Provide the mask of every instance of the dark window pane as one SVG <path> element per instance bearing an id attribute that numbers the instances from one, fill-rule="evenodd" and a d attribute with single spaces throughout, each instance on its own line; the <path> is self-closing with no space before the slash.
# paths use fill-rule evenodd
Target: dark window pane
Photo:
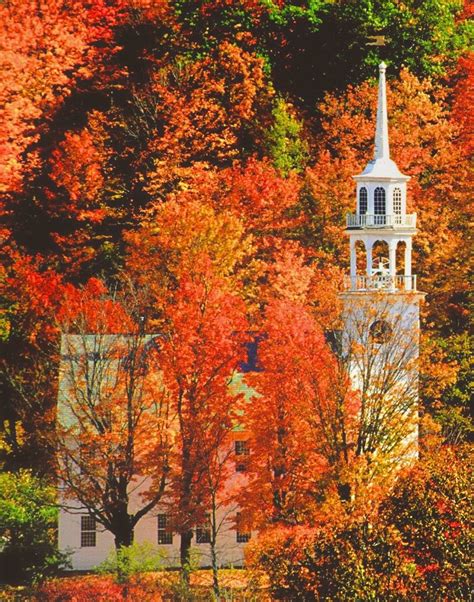
<path id="1" fill-rule="evenodd" d="M 173 535 L 169 528 L 169 523 L 167 514 L 158 514 L 157 518 L 158 532 L 158 545 L 171 545 L 173 542 Z"/>
<path id="2" fill-rule="evenodd" d="M 381 187 L 376 187 L 374 194 L 374 211 L 375 215 L 385 215 L 386 213 L 385 193 L 385 189 Z M 376 223 L 376 225 L 384 225 L 381 223 Z"/>
<path id="3" fill-rule="evenodd" d="M 81 547 L 96 547 L 96 522 L 94 518 L 88 515 L 83 515 L 85 516 L 81 516 Z"/>
<path id="4" fill-rule="evenodd" d="M 209 544 L 211 539 L 210 532 L 210 528 L 205 528 L 199 527 L 197 528 L 196 529 L 196 543 L 199 544 Z"/>
<path id="5" fill-rule="evenodd" d="M 364 187 L 360 189 L 359 196 L 359 214 L 363 215 L 367 213 L 368 203 L 368 198 L 367 189 Z"/>
<path id="6" fill-rule="evenodd" d="M 236 440 L 235 443 L 235 451 L 236 455 L 249 455 L 249 451 L 248 442 L 245 440 Z"/>

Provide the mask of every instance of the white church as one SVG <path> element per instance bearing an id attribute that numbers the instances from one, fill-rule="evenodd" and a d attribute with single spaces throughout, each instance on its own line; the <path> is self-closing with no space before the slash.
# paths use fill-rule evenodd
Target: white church
<path id="1" fill-rule="evenodd" d="M 417 291 L 417 280 L 411 269 L 412 240 L 416 232 L 416 214 L 407 212 L 407 183 L 409 176 L 403 175 L 390 157 L 385 78 L 386 65 L 379 65 L 379 85 L 374 157 L 361 174 L 354 176 L 357 185 L 355 213 L 347 216 L 346 230 L 350 246 L 350 272 L 342 292 L 344 327 L 340 337 L 341 352 L 350 355 L 350 371 L 353 382 L 367 401 L 366 412 L 383 412 L 389 417 L 379 431 L 366 433 L 359 442 L 362 452 L 384 455 L 399 464 L 416 457 L 418 432 L 418 394 L 416 361 L 418 354 L 419 310 L 424 294 Z M 114 536 L 102 527 L 86 510 L 72 500 L 62 500 L 64 504 L 59 517 L 59 549 L 70 552 L 73 570 L 88 570 L 105 560 L 114 546 Z M 179 565 L 179 535 L 170 530 L 167 512 L 159 506 L 141 518 L 135 528 L 134 537 L 137 542 L 147 541 L 165 551 L 169 566 Z M 245 546 L 253 532 L 236 527 L 237 506 L 221 509 L 221 527 L 217 541 L 219 564 L 223 566 L 242 566 Z M 370 396 L 366 376 L 369 364 L 372 370 L 379 364 L 381 371 L 391 365 L 392 374 L 382 375 L 388 384 L 383 396 Z M 210 566 L 209 532 L 203 527 L 195 529 L 192 546 L 199 551 L 201 566 Z M 236 478 L 240 478 L 248 451 L 244 437 L 235 434 L 234 449 Z M 68 362 L 61 360 L 58 408 L 59 417 L 71 376 Z M 74 335 L 62 335 L 62 359 L 74 345 Z M 132 504 L 147 487 L 147 480 L 142 478 L 132 495 Z M 374 257 L 384 248 L 388 258 Z"/>

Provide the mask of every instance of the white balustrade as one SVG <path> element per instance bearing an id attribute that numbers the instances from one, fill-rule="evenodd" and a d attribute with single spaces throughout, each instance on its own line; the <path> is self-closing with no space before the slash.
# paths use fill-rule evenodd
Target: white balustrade
<path id="1" fill-rule="evenodd" d="M 346 218 L 346 224 L 348 228 L 378 228 L 382 227 L 397 228 L 416 228 L 416 213 L 411 214 L 391 214 L 387 215 L 383 214 L 348 214 Z"/>
<path id="2" fill-rule="evenodd" d="M 385 291 L 416 291 L 417 283 L 417 279 L 416 275 L 411 275 L 407 276 L 403 275 L 390 276 L 389 274 L 369 276 L 365 275 L 347 276 L 344 283 L 344 289 L 352 291 L 374 291 L 378 290 Z"/>

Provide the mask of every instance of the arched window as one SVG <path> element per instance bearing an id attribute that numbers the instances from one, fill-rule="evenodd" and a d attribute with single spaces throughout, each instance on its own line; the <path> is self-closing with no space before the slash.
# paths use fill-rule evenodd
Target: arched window
<path id="1" fill-rule="evenodd" d="M 385 215 L 386 213 L 385 190 L 385 189 L 381 187 L 376 187 L 374 194 L 374 211 L 375 215 Z"/>
<path id="2" fill-rule="evenodd" d="M 359 214 L 364 216 L 367 212 L 368 204 L 368 198 L 367 189 L 364 187 L 362 187 L 359 192 Z"/>
<path id="3" fill-rule="evenodd" d="M 395 188 L 393 192 L 393 211 L 395 215 L 401 215 L 402 211 L 402 193 L 400 188 Z"/>

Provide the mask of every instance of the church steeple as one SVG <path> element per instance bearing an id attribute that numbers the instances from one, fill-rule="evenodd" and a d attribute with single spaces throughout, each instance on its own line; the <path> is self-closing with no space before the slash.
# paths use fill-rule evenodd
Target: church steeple
<path id="1" fill-rule="evenodd" d="M 401 173 L 396 164 L 390 157 L 389 137 L 385 74 L 386 72 L 386 65 L 382 62 L 379 67 L 378 99 L 375 138 L 374 158 L 370 160 L 365 169 L 361 174 L 355 177 L 356 180 L 364 177 L 368 177 L 380 179 L 395 178 L 404 181 L 409 180 L 409 177 Z"/>
<path id="2" fill-rule="evenodd" d="M 351 258 L 350 289 L 356 291 L 382 288 L 389 291 L 416 289 L 416 278 L 411 273 L 411 260 L 412 238 L 416 231 L 416 214 L 406 214 L 406 183 L 410 178 L 400 172 L 390 154 L 385 73 L 386 65 L 382 62 L 379 66 L 378 100 L 375 133 L 374 159 L 370 160 L 363 172 L 353 177 L 357 183 L 357 192 L 356 213 L 347 216 L 347 232 L 350 238 Z M 362 277 L 357 275 L 356 245 L 357 241 L 362 241 L 366 248 L 366 274 Z M 389 257 L 374 268 L 372 258 L 372 249 L 376 242 L 386 243 Z M 405 264 L 404 275 L 397 275 L 396 252 L 399 243 L 405 243 Z"/>

